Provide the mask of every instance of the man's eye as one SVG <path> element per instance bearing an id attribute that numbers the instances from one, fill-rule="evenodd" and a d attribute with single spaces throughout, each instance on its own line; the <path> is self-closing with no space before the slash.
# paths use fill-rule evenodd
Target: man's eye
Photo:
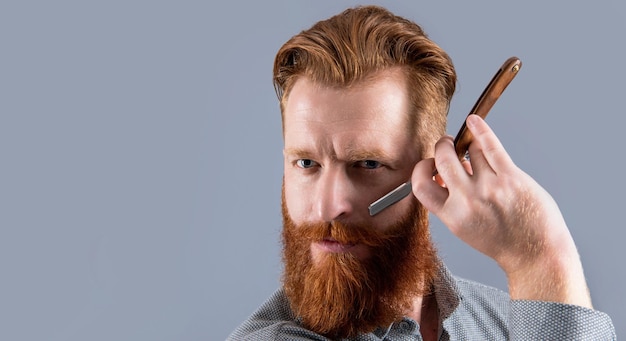
<path id="1" fill-rule="evenodd" d="M 368 169 L 375 169 L 380 167 L 383 165 L 379 162 L 374 160 L 362 160 L 364 161 L 360 161 L 356 164 L 359 166 Z"/>
<path id="2" fill-rule="evenodd" d="M 312 160 L 308 159 L 300 159 L 296 161 L 296 165 L 301 168 L 307 169 L 308 168 L 314 167 L 316 164 L 316 162 Z"/>

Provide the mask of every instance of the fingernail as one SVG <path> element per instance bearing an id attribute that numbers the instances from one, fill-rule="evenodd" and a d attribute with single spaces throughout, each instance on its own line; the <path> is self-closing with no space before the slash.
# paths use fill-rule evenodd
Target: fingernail
<path id="1" fill-rule="evenodd" d="M 479 119 L 480 118 L 476 115 L 474 114 L 467 116 L 467 125 L 474 127 L 477 123 Z"/>

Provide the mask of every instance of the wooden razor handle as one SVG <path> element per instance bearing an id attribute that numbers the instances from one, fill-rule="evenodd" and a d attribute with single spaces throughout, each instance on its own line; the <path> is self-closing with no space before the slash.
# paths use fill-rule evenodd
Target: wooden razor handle
<path id="1" fill-rule="evenodd" d="M 509 57 L 496 73 L 480 96 L 468 115 L 476 114 L 480 116 L 484 119 L 487 115 L 489 111 L 506 88 L 516 75 L 523 64 L 520 59 L 516 57 Z M 473 139 L 471 132 L 467 129 L 465 120 L 454 140 L 455 148 L 457 154 L 460 159 L 464 158 L 469 146 Z"/>

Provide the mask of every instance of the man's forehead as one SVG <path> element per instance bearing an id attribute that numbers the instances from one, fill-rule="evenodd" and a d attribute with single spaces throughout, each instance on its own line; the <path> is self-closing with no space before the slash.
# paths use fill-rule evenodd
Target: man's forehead
<path id="1" fill-rule="evenodd" d="M 405 124 L 411 111 L 411 102 L 404 76 L 397 72 L 384 73 L 372 79 L 347 86 L 331 86 L 316 82 L 308 77 L 302 76 L 297 79 L 290 92 L 284 106 L 283 121 L 295 121 L 303 119 L 313 122 L 340 122 L 346 120 L 370 120 L 378 118 L 387 122 L 398 121 Z"/>

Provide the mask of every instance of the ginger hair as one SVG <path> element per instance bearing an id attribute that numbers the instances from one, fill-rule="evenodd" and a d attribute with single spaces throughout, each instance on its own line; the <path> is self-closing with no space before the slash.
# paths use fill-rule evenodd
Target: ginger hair
<path id="1" fill-rule="evenodd" d="M 279 50 L 275 58 L 273 73 L 274 87 L 279 98 L 282 117 L 284 122 L 286 102 L 296 80 L 300 77 L 309 77 L 312 81 L 324 86 L 348 88 L 368 81 L 374 75 L 399 66 L 403 72 L 409 91 L 412 108 L 408 115 L 408 127 L 415 136 L 422 158 L 433 156 L 434 144 L 445 132 L 449 104 L 456 87 L 456 73 L 450 57 L 437 44 L 430 40 L 420 26 L 409 20 L 395 15 L 382 7 L 374 6 L 358 6 L 347 10 L 326 20 L 321 21 L 291 38 Z"/>

